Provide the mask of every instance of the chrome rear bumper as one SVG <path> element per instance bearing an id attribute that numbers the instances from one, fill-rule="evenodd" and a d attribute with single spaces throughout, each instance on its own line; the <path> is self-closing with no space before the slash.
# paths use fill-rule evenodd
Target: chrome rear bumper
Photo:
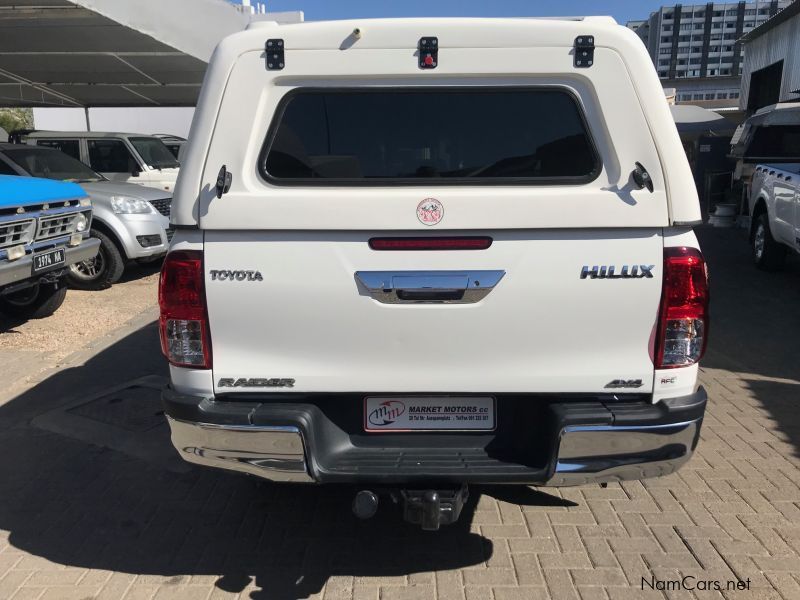
<path id="1" fill-rule="evenodd" d="M 448 449 L 381 446 L 368 451 L 361 445 L 342 451 L 345 438 L 335 438 L 318 423 L 323 417 L 303 404 L 259 405 L 259 410 L 233 410 L 230 403 L 200 399 L 199 419 L 220 414 L 220 405 L 227 411 L 223 423 L 214 424 L 186 418 L 186 410 L 177 405 L 187 400 L 166 389 L 164 395 L 173 444 L 184 459 L 192 463 L 251 474 L 268 480 L 286 482 L 405 482 L 421 480 L 472 483 L 517 483 L 547 486 L 568 486 L 654 477 L 672 473 L 689 460 L 698 442 L 706 401 L 706 394 L 702 389 L 692 396 L 662 401 L 667 404 L 613 407 L 617 412 L 610 411 L 612 424 L 598 422 L 598 412 L 587 413 L 585 405 L 576 411 L 568 402 L 556 405 L 552 448 L 545 467 L 531 467 L 494 458 L 483 449 L 471 448 Z M 587 424 L 575 423 L 585 416 Z M 237 419 L 246 418 L 246 423 L 236 423 Z"/>
<path id="2" fill-rule="evenodd" d="M 567 486 L 626 480 L 635 480 L 666 475 L 675 471 L 690 458 L 698 440 L 702 418 L 678 423 L 647 426 L 569 426 L 562 429 L 554 474 L 547 482 L 547 486 Z"/>
<path id="3" fill-rule="evenodd" d="M 295 482 L 309 482 L 313 481 L 308 473 L 302 435 L 298 427 L 289 426 L 220 425 L 203 423 L 190 423 L 168 417 L 173 445 L 187 462 L 246 473 L 274 481 Z"/>

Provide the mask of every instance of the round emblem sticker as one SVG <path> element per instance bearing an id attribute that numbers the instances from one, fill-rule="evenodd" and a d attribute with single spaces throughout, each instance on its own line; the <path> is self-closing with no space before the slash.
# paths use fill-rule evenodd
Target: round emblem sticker
<path id="1" fill-rule="evenodd" d="M 418 204 L 417 211 L 417 216 L 420 222 L 428 226 L 432 226 L 438 224 L 443 218 L 444 209 L 441 202 L 433 198 L 427 198 Z"/>

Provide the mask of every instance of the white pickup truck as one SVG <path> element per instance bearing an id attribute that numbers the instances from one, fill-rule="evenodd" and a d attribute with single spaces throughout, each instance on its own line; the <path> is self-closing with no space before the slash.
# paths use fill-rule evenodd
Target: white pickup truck
<path id="1" fill-rule="evenodd" d="M 751 239 L 754 261 L 757 266 L 765 270 L 775 270 L 781 267 L 788 250 L 800 252 L 800 163 L 782 163 L 780 164 L 761 164 L 756 167 L 752 180 L 750 198 L 751 228 Z"/>
<path id="2" fill-rule="evenodd" d="M 286 25 L 259 23 L 222 41 L 209 62 L 170 219 L 176 231 L 160 277 L 161 341 L 172 375 L 163 397 L 175 447 L 187 461 L 278 481 L 358 484 L 353 511 L 362 518 L 375 514 L 382 489 L 403 500 L 406 519 L 431 530 L 457 519 L 471 482 L 567 486 L 670 474 L 690 457 L 698 441 L 707 398 L 696 377 L 707 339 L 708 295 L 706 267 L 692 228 L 701 218 L 695 185 L 657 75 L 641 39 L 609 18 L 566 19 L 415 19 L 320 22 Z"/>

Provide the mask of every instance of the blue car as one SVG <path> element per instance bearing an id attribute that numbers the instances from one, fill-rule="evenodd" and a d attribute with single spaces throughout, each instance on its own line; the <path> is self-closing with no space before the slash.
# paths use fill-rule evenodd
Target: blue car
<path id="1" fill-rule="evenodd" d="M 93 258 L 97 253 L 100 241 L 89 237 L 92 213 L 91 201 L 81 187 L 76 184 L 36 178 L 0 175 L 0 311 L 11 317 L 25 319 L 46 317 L 55 312 L 63 302 L 66 294 L 64 278 L 71 264 Z"/>

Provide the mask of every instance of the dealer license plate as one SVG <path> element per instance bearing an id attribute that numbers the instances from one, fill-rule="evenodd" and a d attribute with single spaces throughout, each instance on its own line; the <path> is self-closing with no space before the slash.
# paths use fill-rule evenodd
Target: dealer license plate
<path id="1" fill-rule="evenodd" d="M 32 271 L 34 274 L 55 267 L 60 266 L 65 264 L 65 250 L 62 248 L 52 250 L 33 255 L 33 262 Z"/>
<path id="2" fill-rule="evenodd" d="M 365 397 L 364 414 L 364 430 L 373 432 L 384 431 L 416 431 L 493 430 L 495 426 L 495 401 L 493 397 L 449 397 L 421 396 L 417 397 Z"/>

